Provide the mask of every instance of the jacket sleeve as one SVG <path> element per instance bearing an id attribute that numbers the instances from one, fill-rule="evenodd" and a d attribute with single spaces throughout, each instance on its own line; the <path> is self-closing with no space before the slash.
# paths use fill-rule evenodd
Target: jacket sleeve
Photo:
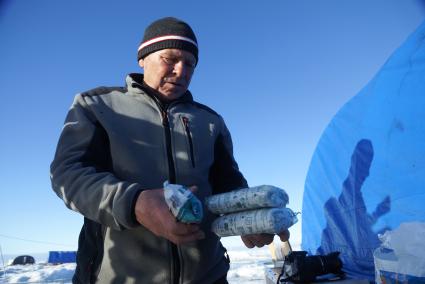
<path id="1" fill-rule="evenodd" d="M 89 106 L 91 98 L 77 95 L 72 106 L 67 115 L 57 147 L 54 159 L 50 168 L 50 175 L 53 189 L 59 197 L 63 200 L 67 207 L 82 214 L 87 218 L 106 226 L 116 229 L 131 228 L 139 225 L 133 215 L 134 203 L 141 190 L 140 184 L 132 183 L 118 179 L 112 172 L 110 157 L 109 140 L 105 131 L 90 110 Z"/>
<path id="2" fill-rule="evenodd" d="M 230 191 L 236 189 L 248 187 L 247 182 L 240 171 L 233 155 L 233 146 L 231 136 L 228 129 L 225 124 L 223 119 L 220 116 L 221 123 L 222 125 L 220 133 L 215 141 L 214 150 L 214 162 L 210 170 L 209 181 L 212 186 L 213 194 L 216 194 Z"/>

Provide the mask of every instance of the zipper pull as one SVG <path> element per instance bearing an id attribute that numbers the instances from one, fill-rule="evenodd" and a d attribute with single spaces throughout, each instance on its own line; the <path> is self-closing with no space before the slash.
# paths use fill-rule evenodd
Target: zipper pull
<path id="1" fill-rule="evenodd" d="M 163 110 L 161 111 L 162 121 L 163 126 L 169 126 L 168 116 L 167 111 Z"/>
<path id="2" fill-rule="evenodd" d="M 185 130 L 188 131 L 189 129 L 189 121 L 187 117 L 182 117 L 183 122 L 185 127 Z"/>
<path id="3" fill-rule="evenodd" d="M 189 152 L 192 164 L 192 165 L 195 169 L 195 160 L 194 153 L 192 136 L 190 130 L 189 123 L 189 119 L 186 117 L 182 117 L 182 119 L 186 134 L 189 144 Z"/>

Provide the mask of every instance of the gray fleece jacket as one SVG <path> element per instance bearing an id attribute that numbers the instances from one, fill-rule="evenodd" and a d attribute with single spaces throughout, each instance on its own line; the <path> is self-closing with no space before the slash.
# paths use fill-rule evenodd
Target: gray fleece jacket
<path id="1" fill-rule="evenodd" d="M 51 168 L 51 179 L 53 189 L 69 208 L 84 215 L 84 224 L 80 234 L 74 283 L 213 283 L 226 274 L 229 267 L 225 252 L 218 238 L 209 229 L 214 216 L 207 213 L 201 225 L 207 238 L 193 243 L 176 246 L 164 238 L 158 237 L 136 221 L 134 214 L 134 205 L 140 191 L 161 187 L 164 181 L 190 186 L 198 185 L 197 197 L 202 201 L 209 195 L 248 186 L 232 155 L 232 144 L 230 135 L 221 116 L 209 108 L 194 101 L 189 92 L 166 107 L 143 84 L 143 74 L 129 74 L 126 79 L 126 87 L 111 88 L 101 87 L 77 95 L 66 118 Z"/>

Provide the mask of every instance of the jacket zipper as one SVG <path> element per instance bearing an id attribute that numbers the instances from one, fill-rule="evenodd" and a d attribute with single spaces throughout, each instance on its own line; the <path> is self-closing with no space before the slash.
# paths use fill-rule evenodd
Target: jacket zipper
<path id="1" fill-rule="evenodd" d="M 157 103 L 161 109 L 162 121 L 165 133 L 167 153 L 169 173 L 169 183 L 176 183 L 176 177 L 174 165 L 174 161 L 172 153 L 171 140 L 171 132 L 169 123 L 167 110 L 162 108 L 162 106 L 158 103 Z M 177 284 L 179 283 L 180 275 L 180 260 L 178 250 L 178 246 L 170 242 L 171 249 L 172 259 L 171 259 L 172 283 Z"/>
<path id="2" fill-rule="evenodd" d="M 186 117 L 182 117 L 182 119 L 184 126 L 187 138 L 188 138 L 191 162 L 192 162 L 192 167 L 195 168 L 195 161 L 194 156 L 193 143 L 192 136 L 190 130 L 189 123 L 189 119 Z"/>
<path id="3" fill-rule="evenodd" d="M 176 183 L 176 175 L 174 165 L 174 161 L 172 153 L 171 140 L 171 132 L 168 118 L 168 114 L 167 109 L 169 108 L 164 108 L 161 102 L 154 96 L 148 94 L 153 100 L 156 104 L 161 114 L 162 120 L 162 124 L 164 128 L 166 143 L 168 164 L 169 174 L 169 183 Z M 171 270 L 172 274 L 171 281 L 174 284 L 178 284 L 180 279 L 180 259 L 177 245 L 169 241 L 171 248 L 172 259 L 171 260 Z M 135 85 L 142 89 L 143 89 L 143 86 L 136 82 Z"/>
<path id="4" fill-rule="evenodd" d="M 164 128 L 166 141 L 167 155 L 168 160 L 169 176 L 169 182 L 171 183 L 175 183 L 176 181 L 176 177 L 174 165 L 174 161 L 172 153 L 171 140 L 171 132 L 169 123 L 167 110 L 165 110 L 161 108 L 162 122 Z"/>

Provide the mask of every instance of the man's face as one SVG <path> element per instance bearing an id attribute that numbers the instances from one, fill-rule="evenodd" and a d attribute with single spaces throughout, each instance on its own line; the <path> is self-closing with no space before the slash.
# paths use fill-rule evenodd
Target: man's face
<path id="1" fill-rule="evenodd" d="M 144 80 L 147 85 L 156 90 L 165 98 L 171 100 L 176 99 L 183 95 L 188 88 L 196 63 L 196 58 L 189 52 L 178 49 L 164 49 L 150 54 L 139 61 L 139 65 L 144 69 Z"/>

